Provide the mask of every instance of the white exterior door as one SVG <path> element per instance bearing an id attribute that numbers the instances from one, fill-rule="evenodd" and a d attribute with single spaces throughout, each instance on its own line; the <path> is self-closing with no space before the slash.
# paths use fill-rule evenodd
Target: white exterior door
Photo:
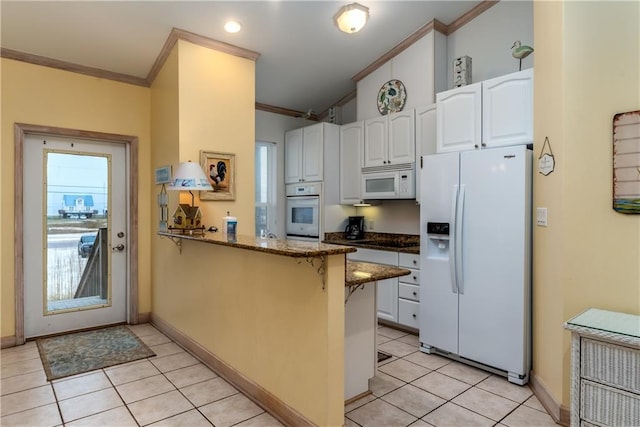
<path id="1" fill-rule="evenodd" d="M 27 338 L 127 321 L 128 258 L 129 242 L 127 194 L 129 174 L 126 168 L 126 144 L 33 135 L 27 135 L 24 145 L 23 177 L 24 317 L 24 331 Z"/>

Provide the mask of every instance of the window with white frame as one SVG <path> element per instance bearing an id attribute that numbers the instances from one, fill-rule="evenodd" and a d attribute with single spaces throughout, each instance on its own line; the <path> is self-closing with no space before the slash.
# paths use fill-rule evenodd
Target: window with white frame
<path id="1" fill-rule="evenodd" d="M 270 233 L 275 234 L 277 225 L 276 218 L 276 143 L 257 141 L 255 155 L 255 224 L 256 236 L 267 237 Z"/>

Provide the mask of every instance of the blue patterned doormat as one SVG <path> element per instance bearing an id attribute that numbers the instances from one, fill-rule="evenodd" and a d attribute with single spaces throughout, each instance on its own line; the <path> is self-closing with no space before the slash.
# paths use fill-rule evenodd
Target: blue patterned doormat
<path id="1" fill-rule="evenodd" d="M 155 355 L 127 326 L 118 326 L 57 336 L 53 337 L 38 339 L 37 344 L 47 377 L 48 381 L 137 360 L 150 357 Z"/>

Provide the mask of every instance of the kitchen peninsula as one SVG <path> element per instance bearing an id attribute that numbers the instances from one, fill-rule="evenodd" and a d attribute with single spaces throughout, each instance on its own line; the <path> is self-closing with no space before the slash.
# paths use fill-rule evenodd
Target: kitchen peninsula
<path id="1" fill-rule="evenodd" d="M 221 233 L 206 233 L 202 235 L 181 235 L 159 232 L 168 251 L 174 242 L 175 265 L 165 265 L 165 272 L 174 278 L 172 287 L 164 290 L 171 295 L 152 316 L 152 323 L 189 350 L 217 372 L 288 425 L 342 425 L 344 416 L 345 384 L 350 381 L 345 376 L 346 359 L 350 358 L 350 339 L 345 337 L 345 328 L 350 325 L 352 307 L 370 307 L 365 323 L 373 325 L 370 357 L 375 359 L 375 286 L 362 285 L 382 277 L 395 277 L 409 272 L 402 269 L 347 262 L 345 254 L 356 251 L 352 247 L 318 243 L 265 239 L 239 235 L 232 239 Z M 196 272 L 196 280 L 181 281 L 176 267 Z"/>

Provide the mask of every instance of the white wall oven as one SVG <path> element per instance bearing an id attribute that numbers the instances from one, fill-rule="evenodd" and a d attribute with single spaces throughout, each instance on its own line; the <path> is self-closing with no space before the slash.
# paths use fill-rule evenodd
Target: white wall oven
<path id="1" fill-rule="evenodd" d="M 320 212 L 322 184 L 318 182 L 319 183 L 292 184 L 286 186 L 286 231 L 287 239 L 318 242 L 320 234 Z"/>

